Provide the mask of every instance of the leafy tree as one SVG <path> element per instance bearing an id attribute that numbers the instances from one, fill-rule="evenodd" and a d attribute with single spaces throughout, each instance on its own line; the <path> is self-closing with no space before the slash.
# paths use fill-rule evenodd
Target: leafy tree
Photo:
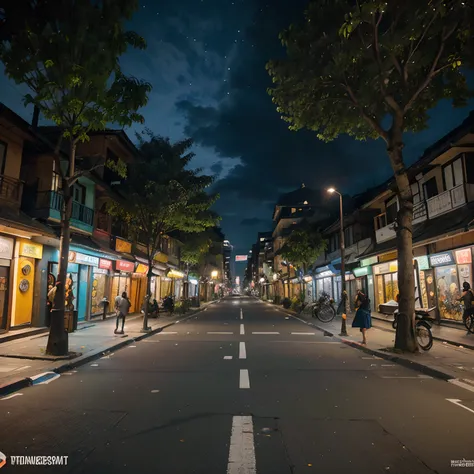
<path id="1" fill-rule="evenodd" d="M 310 265 L 312 265 L 321 254 L 326 250 L 327 242 L 323 238 L 317 227 L 306 224 L 293 230 L 281 249 L 281 255 L 286 261 L 292 264 L 305 273 Z"/>
<path id="2" fill-rule="evenodd" d="M 61 356 L 68 352 L 68 338 L 64 328 L 65 293 L 64 286 L 67 271 L 70 235 L 70 220 L 72 208 L 72 186 L 86 170 L 76 170 L 76 147 L 79 141 L 86 141 L 90 131 L 104 129 L 109 122 L 124 126 L 143 121 L 143 117 L 136 111 L 147 103 L 147 95 L 152 88 L 149 84 L 124 75 L 119 63 L 119 57 L 130 47 L 145 49 L 145 40 L 134 32 L 125 30 L 124 24 L 138 7 L 138 1 L 132 0 L 95 2 L 90 0 L 50 0 L 43 2 L 32 1 L 23 27 L 7 36 L 0 46 L 0 58 L 5 66 L 6 74 L 17 83 L 26 84 L 32 92 L 25 97 L 25 104 L 33 104 L 47 119 L 52 121 L 59 127 L 61 134 L 55 149 L 55 167 L 61 178 L 61 191 L 63 203 L 61 213 L 61 238 L 58 281 L 60 285 L 55 295 L 47 353 Z M 68 162 L 62 167 L 60 155 L 63 140 L 68 143 Z M 118 166 L 117 172 L 124 173 L 123 167 Z"/>
<path id="3" fill-rule="evenodd" d="M 128 175 L 120 191 L 126 200 L 125 206 L 114 203 L 109 204 L 109 213 L 126 221 L 131 233 L 130 238 L 145 245 L 147 250 L 148 269 L 147 282 L 147 299 L 151 293 L 151 281 L 154 255 L 162 248 L 162 237 L 177 231 L 191 233 L 200 233 L 215 225 L 219 219 L 217 215 L 209 210 L 218 197 L 206 194 L 205 190 L 213 181 L 213 177 L 200 174 L 200 170 L 191 170 L 188 166 L 194 156 L 190 149 L 193 143 L 189 138 L 172 144 L 167 138 L 155 136 L 148 131 L 148 142 L 138 135 L 140 155 Z M 148 331 L 148 306 L 146 303 L 143 330 Z"/>
<path id="4" fill-rule="evenodd" d="M 403 159 L 403 138 L 406 131 L 416 132 L 427 126 L 428 110 L 442 99 L 451 99 L 456 107 L 464 104 L 472 92 L 468 88 L 462 67 L 472 65 L 472 48 L 474 7 L 472 3 L 461 0 L 431 0 L 424 2 L 405 0 L 318 0 L 312 2 L 306 11 L 304 23 L 291 26 L 279 36 L 288 54 L 285 59 L 268 62 L 267 69 L 275 85 L 269 92 L 284 120 L 290 123 L 290 129 L 297 130 L 304 128 L 314 131 L 321 140 L 330 141 L 345 133 L 360 140 L 381 138 L 386 142 L 388 156 L 395 176 L 400 207 L 397 218 L 397 239 L 400 292 L 400 316 L 395 345 L 400 350 L 417 351 L 414 335 L 414 277 L 412 243 L 413 203 L 409 180 Z"/>

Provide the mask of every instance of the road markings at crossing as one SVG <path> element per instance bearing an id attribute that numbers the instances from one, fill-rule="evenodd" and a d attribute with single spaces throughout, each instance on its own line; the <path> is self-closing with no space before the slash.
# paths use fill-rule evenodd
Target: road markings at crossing
<path id="1" fill-rule="evenodd" d="M 244 324 L 240 324 L 240 335 L 245 335 L 245 333 Z"/>
<path id="2" fill-rule="evenodd" d="M 221 332 L 215 331 L 217 332 L 207 332 L 208 335 L 231 335 L 234 333 L 232 332 Z"/>
<path id="3" fill-rule="evenodd" d="M 233 356 L 224 356 L 223 359 L 226 360 L 232 360 L 233 358 Z"/>
<path id="4" fill-rule="evenodd" d="M 253 335 L 278 335 L 281 333 L 277 332 L 252 332 Z"/>
<path id="5" fill-rule="evenodd" d="M 474 410 L 465 406 L 461 403 L 461 400 L 457 399 L 446 399 L 447 401 L 452 403 L 472 413 L 474 413 Z"/>
<path id="6" fill-rule="evenodd" d="M 246 359 L 246 347 L 245 342 L 240 342 L 239 345 L 239 359 Z"/>
<path id="7" fill-rule="evenodd" d="M 256 474 L 256 463 L 254 439 L 252 416 L 233 416 L 228 462 L 227 474 Z"/>
<path id="8" fill-rule="evenodd" d="M 248 389 L 250 388 L 249 373 L 247 369 L 241 369 L 240 372 L 239 388 L 242 389 Z"/>
<path id="9" fill-rule="evenodd" d="M 448 382 L 470 391 L 473 392 L 474 392 L 474 385 L 467 383 L 459 379 L 449 379 Z"/>

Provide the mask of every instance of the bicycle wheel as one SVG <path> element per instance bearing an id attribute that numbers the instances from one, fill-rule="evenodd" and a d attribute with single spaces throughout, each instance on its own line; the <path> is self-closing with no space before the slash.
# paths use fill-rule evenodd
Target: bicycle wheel
<path id="1" fill-rule="evenodd" d="M 322 322 L 328 323 L 329 322 L 333 320 L 336 315 L 336 311 L 335 311 L 334 307 L 328 304 L 327 304 L 320 306 L 319 309 L 316 314 L 317 318 Z"/>
<path id="2" fill-rule="evenodd" d="M 424 321 L 419 321 L 416 325 L 416 335 L 417 341 L 420 347 L 425 351 L 430 350 L 433 344 L 433 338 L 430 326 Z"/>

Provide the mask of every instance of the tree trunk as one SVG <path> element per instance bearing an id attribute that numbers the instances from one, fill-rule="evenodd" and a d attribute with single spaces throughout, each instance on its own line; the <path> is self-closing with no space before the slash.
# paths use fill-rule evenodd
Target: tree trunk
<path id="1" fill-rule="evenodd" d="M 61 356 L 68 354 L 68 334 L 65 330 L 64 320 L 65 314 L 65 297 L 68 261 L 69 261 L 70 235 L 70 222 L 72 211 L 72 200 L 71 188 L 65 179 L 63 179 L 61 188 L 62 190 L 63 202 L 61 210 L 61 229 L 59 259 L 59 267 L 57 279 L 57 289 L 55 294 L 51 316 L 51 322 L 49 335 L 46 350 L 47 355 Z M 76 147 L 74 142 L 70 141 L 69 172 L 70 177 L 74 175 L 74 168 Z"/>
<path id="2" fill-rule="evenodd" d="M 143 326 L 142 331 L 147 333 L 150 329 L 148 325 L 148 319 L 149 301 L 151 294 L 151 282 L 153 274 L 152 267 L 153 269 L 153 261 L 149 259 L 149 265 L 147 275 L 147 285 L 145 298 L 144 311 Z"/>
<path id="3" fill-rule="evenodd" d="M 395 343 L 395 348 L 407 352 L 416 352 L 418 348 L 415 336 L 415 286 L 413 256 L 412 227 L 413 213 L 413 201 L 409 179 L 404 166 L 402 150 L 403 146 L 402 139 L 402 126 L 397 127 L 397 120 L 395 118 L 388 150 L 398 190 L 399 207 L 396 225 L 398 260 L 399 311 Z M 399 118 L 398 123 L 403 119 Z"/>

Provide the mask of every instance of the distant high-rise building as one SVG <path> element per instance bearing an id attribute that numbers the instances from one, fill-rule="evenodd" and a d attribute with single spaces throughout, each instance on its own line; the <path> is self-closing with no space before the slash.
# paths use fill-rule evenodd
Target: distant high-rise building
<path id="1" fill-rule="evenodd" d="M 232 268 L 233 264 L 232 259 L 233 248 L 228 240 L 224 240 L 223 245 L 223 252 L 224 274 L 224 280 L 227 287 L 232 287 Z"/>

